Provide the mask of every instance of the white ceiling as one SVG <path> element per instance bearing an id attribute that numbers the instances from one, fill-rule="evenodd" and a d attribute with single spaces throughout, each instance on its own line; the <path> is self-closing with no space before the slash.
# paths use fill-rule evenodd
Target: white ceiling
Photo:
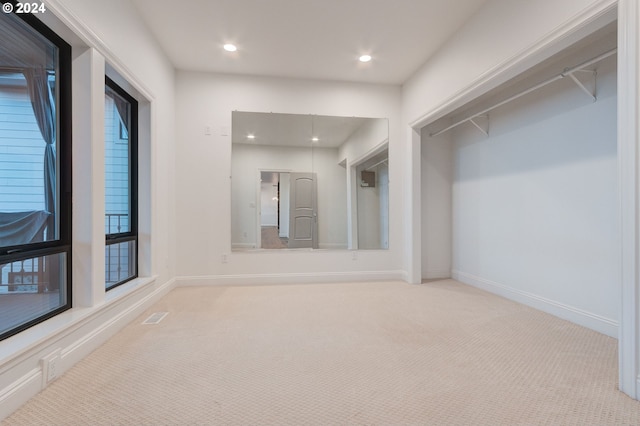
<path id="1" fill-rule="evenodd" d="M 486 0 L 131 0 L 177 69 L 225 73 L 395 84 L 401 84 L 471 17 Z M 221 47 L 226 43 L 235 43 L 239 50 L 234 53 L 225 52 Z M 356 58 L 365 53 L 373 55 L 373 60 L 365 64 L 358 62 Z"/>

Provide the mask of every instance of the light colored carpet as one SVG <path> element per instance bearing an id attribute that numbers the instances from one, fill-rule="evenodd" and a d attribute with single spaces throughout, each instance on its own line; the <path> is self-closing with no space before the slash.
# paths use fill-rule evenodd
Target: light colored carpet
<path id="1" fill-rule="evenodd" d="M 351 425 L 640 425 L 640 404 L 617 391 L 616 340 L 448 279 L 416 286 L 396 282 L 286 286 L 196 288 L 177 288 L 149 311 L 4 421 L 8 425 Z M 149 313 L 168 310 L 169 315 L 158 325 L 141 325 Z"/>

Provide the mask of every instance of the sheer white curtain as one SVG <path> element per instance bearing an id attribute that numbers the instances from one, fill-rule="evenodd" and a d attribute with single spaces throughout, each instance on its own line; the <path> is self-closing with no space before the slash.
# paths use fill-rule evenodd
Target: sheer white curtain
<path id="1" fill-rule="evenodd" d="M 33 32 L 27 25 L 18 18 L 12 15 L 4 15 L 0 27 L 0 72 L 15 73 L 22 73 L 26 81 L 28 94 L 33 108 L 35 118 L 45 144 L 44 151 L 44 202 L 48 226 L 47 239 L 52 239 L 55 222 L 56 200 L 56 101 L 49 80 L 49 73 L 55 72 L 56 64 L 55 47 L 49 42 Z M 21 215 L 3 213 L 2 225 L 0 229 L 0 237 L 8 237 L 9 233 L 15 236 L 16 229 L 25 229 L 25 222 L 35 221 L 29 227 L 35 227 L 39 229 L 43 215 L 36 215 L 26 212 Z M 25 233 L 24 243 L 32 242 L 29 237 L 30 233 Z M 16 240 L 16 244 L 21 243 Z"/>
<path id="2" fill-rule="evenodd" d="M 23 73 L 27 82 L 28 91 L 37 123 L 45 143 L 44 160 L 44 180 L 45 210 L 54 215 L 55 209 L 56 179 L 55 138 L 55 102 L 49 81 L 48 72 L 43 68 L 25 68 Z"/>

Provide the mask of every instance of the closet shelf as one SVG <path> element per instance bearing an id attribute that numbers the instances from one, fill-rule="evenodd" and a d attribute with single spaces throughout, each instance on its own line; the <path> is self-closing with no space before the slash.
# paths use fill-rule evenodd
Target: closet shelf
<path id="1" fill-rule="evenodd" d="M 587 70 L 586 68 L 611 56 L 617 53 L 617 48 L 614 48 L 578 65 L 569 68 L 565 68 L 563 72 L 552 77 L 510 97 L 492 106 L 470 116 L 464 119 L 460 120 L 441 130 L 430 134 L 431 138 L 440 135 L 464 123 L 470 122 L 484 134 L 488 136 L 489 120 L 488 113 L 493 110 L 534 91 L 546 86 L 551 83 L 564 78 L 569 77 L 586 93 L 595 101 L 597 100 L 595 92 L 595 80 L 597 76 L 596 72 L 592 70 Z M 589 73 L 593 79 L 592 86 L 593 90 L 589 90 L 583 82 L 574 75 L 579 72 Z M 486 126 L 481 126 L 476 120 L 481 117 L 486 117 Z"/>

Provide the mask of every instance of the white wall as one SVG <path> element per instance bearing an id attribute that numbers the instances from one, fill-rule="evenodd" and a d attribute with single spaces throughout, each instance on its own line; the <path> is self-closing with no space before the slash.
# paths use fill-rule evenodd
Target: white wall
<path id="1" fill-rule="evenodd" d="M 321 280 L 334 279 L 365 279 L 379 277 L 399 277 L 402 261 L 402 189 L 401 162 L 394 163 L 394 156 L 402 150 L 399 132 L 400 87 L 391 86 L 312 81 L 242 76 L 233 76 L 179 71 L 176 78 L 177 98 L 177 126 L 180 148 L 176 154 L 177 176 L 177 222 L 180 229 L 177 239 L 178 274 L 182 283 L 208 283 L 239 279 L 246 283 L 251 278 L 282 280 L 292 276 Z M 256 253 L 236 252 L 230 254 L 231 244 L 230 190 L 231 142 L 228 134 L 231 128 L 231 114 L 232 110 L 267 112 L 389 118 L 390 131 L 390 175 L 391 233 L 390 250 L 360 252 L 356 257 L 345 251 L 308 251 Z M 208 137 L 204 131 L 205 126 L 211 126 L 214 131 Z"/>
<path id="2" fill-rule="evenodd" d="M 339 148 L 338 157 L 347 170 L 347 191 L 348 221 L 347 228 L 349 248 L 365 249 L 380 248 L 388 248 L 388 231 L 384 245 L 381 239 L 380 219 L 383 215 L 378 207 L 377 197 L 380 187 L 363 195 L 360 185 L 360 171 L 355 169 L 362 163 L 373 156 L 385 150 L 389 139 L 389 124 L 387 119 L 381 118 L 376 119 L 372 118 L 361 125 Z M 384 223 L 388 224 L 388 209 L 384 214 Z M 376 202 L 376 208 L 372 210 L 371 201 Z M 371 194 L 375 192 L 375 197 L 366 196 Z M 384 199 L 385 203 L 388 204 L 388 199 Z M 372 214 L 368 213 L 373 211 L 377 213 Z M 395 152 L 401 152 L 401 148 Z"/>
<path id="3" fill-rule="evenodd" d="M 534 2 L 526 0 L 489 0 L 460 30 L 403 85 L 403 115 L 410 122 L 416 121 L 425 115 L 444 106 L 455 107 L 462 104 L 453 102 L 453 97 L 493 80 L 487 87 L 477 87 L 482 90 L 487 90 L 524 71 L 533 65 L 584 36 L 582 29 L 591 21 L 599 17 L 607 7 L 616 3 L 612 0 L 538 0 Z M 494 71 L 506 66 L 512 66 L 508 73 L 495 79 Z M 554 36 L 569 32 L 562 41 L 555 40 Z"/>
<path id="4" fill-rule="evenodd" d="M 354 184 L 356 188 L 357 207 L 358 249 L 378 249 L 388 247 L 388 167 L 384 162 L 374 167 L 366 167 L 366 163 L 356 167 L 356 173 L 357 178 Z M 374 173 L 375 181 L 375 186 L 362 186 L 361 173 L 366 170 Z"/>
<path id="5" fill-rule="evenodd" d="M 95 40 L 101 44 L 100 50 L 106 57 L 106 62 L 110 63 L 110 58 L 115 58 L 117 62 L 114 66 L 125 75 L 130 74 L 137 79 L 136 85 L 151 96 L 152 146 L 150 147 L 153 206 L 152 226 L 156 231 L 153 236 L 155 272 L 159 275 L 161 281 L 166 281 L 175 275 L 174 260 L 175 245 L 171 243 L 174 232 L 174 166 L 175 146 L 174 139 L 175 131 L 174 70 L 153 36 L 147 29 L 133 5 L 128 0 L 117 0 L 106 3 L 96 0 L 57 0 L 50 3 L 69 13 L 65 17 L 90 30 Z"/>
<path id="6" fill-rule="evenodd" d="M 277 197 L 277 185 L 272 182 L 261 182 L 260 186 L 261 200 L 261 212 L 260 216 L 261 226 L 267 226 L 278 227 L 278 201 L 273 197 Z"/>
<path id="7" fill-rule="evenodd" d="M 616 109 L 615 59 L 611 59 L 598 70 L 598 102 L 594 103 L 569 80 L 490 113 L 490 138 L 485 136 L 469 123 L 436 138 L 429 138 L 427 129 L 422 130 L 422 173 L 413 175 L 413 194 L 419 187 L 421 212 L 417 223 L 422 228 L 421 265 L 423 278 L 444 277 L 449 264 L 455 278 L 528 304 L 613 336 L 617 335 L 620 288 L 617 194 Z M 615 18 L 609 6 L 615 2 L 516 2 L 495 0 L 489 2 L 447 45 L 406 83 L 403 89 L 403 111 L 406 121 L 420 125 L 433 122 L 465 104 Z M 452 243 L 446 243 L 447 233 L 453 233 Z M 517 33 L 519 37 L 503 37 L 509 33 Z"/>
<path id="8" fill-rule="evenodd" d="M 74 159 L 73 277 L 74 305 L 72 309 L 3 341 L 0 347 L 0 420 L 48 385 L 43 379 L 41 357 L 57 353 L 56 372 L 62 374 L 140 314 L 156 300 L 172 288 L 175 270 L 174 163 L 174 77 L 173 68 L 129 1 L 50 0 L 46 2 L 48 13 L 41 17 L 73 45 Z M 140 151 L 141 219 L 139 240 L 141 247 L 141 267 L 144 277 L 130 282 L 105 294 L 104 289 L 104 85 L 105 63 L 109 64 L 130 81 L 131 87 L 147 98 L 141 107 L 141 144 Z"/>
<path id="9" fill-rule="evenodd" d="M 425 128 L 422 132 L 421 161 L 421 189 L 422 193 L 421 202 L 421 224 L 422 228 L 421 237 L 422 249 L 421 270 L 423 279 L 447 278 L 451 276 L 452 258 L 452 213 L 453 161 L 453 144 L 448 133 L 432 138 L 428 137 L 428 132 Z"/>
<path id="10" fill-rule="evenodd" d="M 470 125 L 460 127 L 455 132 L 455 179 L 453 187 L 453 267 L 456 278 L 517 298 L 527 298 L 551 305 L 542 308 L 614 336 L 618 319 L 620 288 L 619 256 L 616 127 L 616 81 L 615 58 L 610 58 L 598 68 L 598 102 L 593 102 L 568 78 L 492 112 L 490 136 L 486 137 Z"/>
<path id="11" fill-rule="evenodd" d="M 406 200 L 405 241 L 406 260 L 404 266 L 411 282 L 419 282 L 422 275 L 422 250 L 430 250 L 411 237 L 421 234 L 421 165 L 419 128 L 445 115 L 526 70 L 588 34 L 594 25 L 602 25 L 616 18 L 615 0 L 542 0 L 533 2 L 524 0 L 490 0 L 402 86 L 402 129 L 406 147 L 402 153 L 407 185 L 403 194 Z M 432 258 L 438 254 L 427 251 L 423 256 Z"/>
<path id="12" fill-rule="evenodd" d="M 289 238 L 290 212 L 290 174 L 280 174 L 280 201 L 282 208 L 280 214 L 281 219 L 279 237 Z"/>
<path id="13" fill-rule="evenodd" d="M 377 167 L 377 176 L 379 188 L 378 191 L 380 195 L 379 205 L 380 217 L 380 226 L 379 231 L 381 236 L 380 243 L 380 248 L 388 248 L 389 242 L 389 196 L 389 171 L 387 163 L 381 164 Z"/>
<path id="14" fill-rule="evenodd" d="M 347 201 L 346 170 L 339 163 L 338 148 L 321 148 L 313 147 L 313 170 L 316 174 L 317 180 L 318 239 L 319 249 L 347 249 Z"/>
<path id="15" fill-rule="evenodd" d="M 339 157 L 340 161 L 346 160 L 348 164 L 356 164 L 360 162 L 383 144 L 389 138 L 389 124 L 387 119 L 372 119 L 367 121 L 354 132 L 339 148 Z"/>

